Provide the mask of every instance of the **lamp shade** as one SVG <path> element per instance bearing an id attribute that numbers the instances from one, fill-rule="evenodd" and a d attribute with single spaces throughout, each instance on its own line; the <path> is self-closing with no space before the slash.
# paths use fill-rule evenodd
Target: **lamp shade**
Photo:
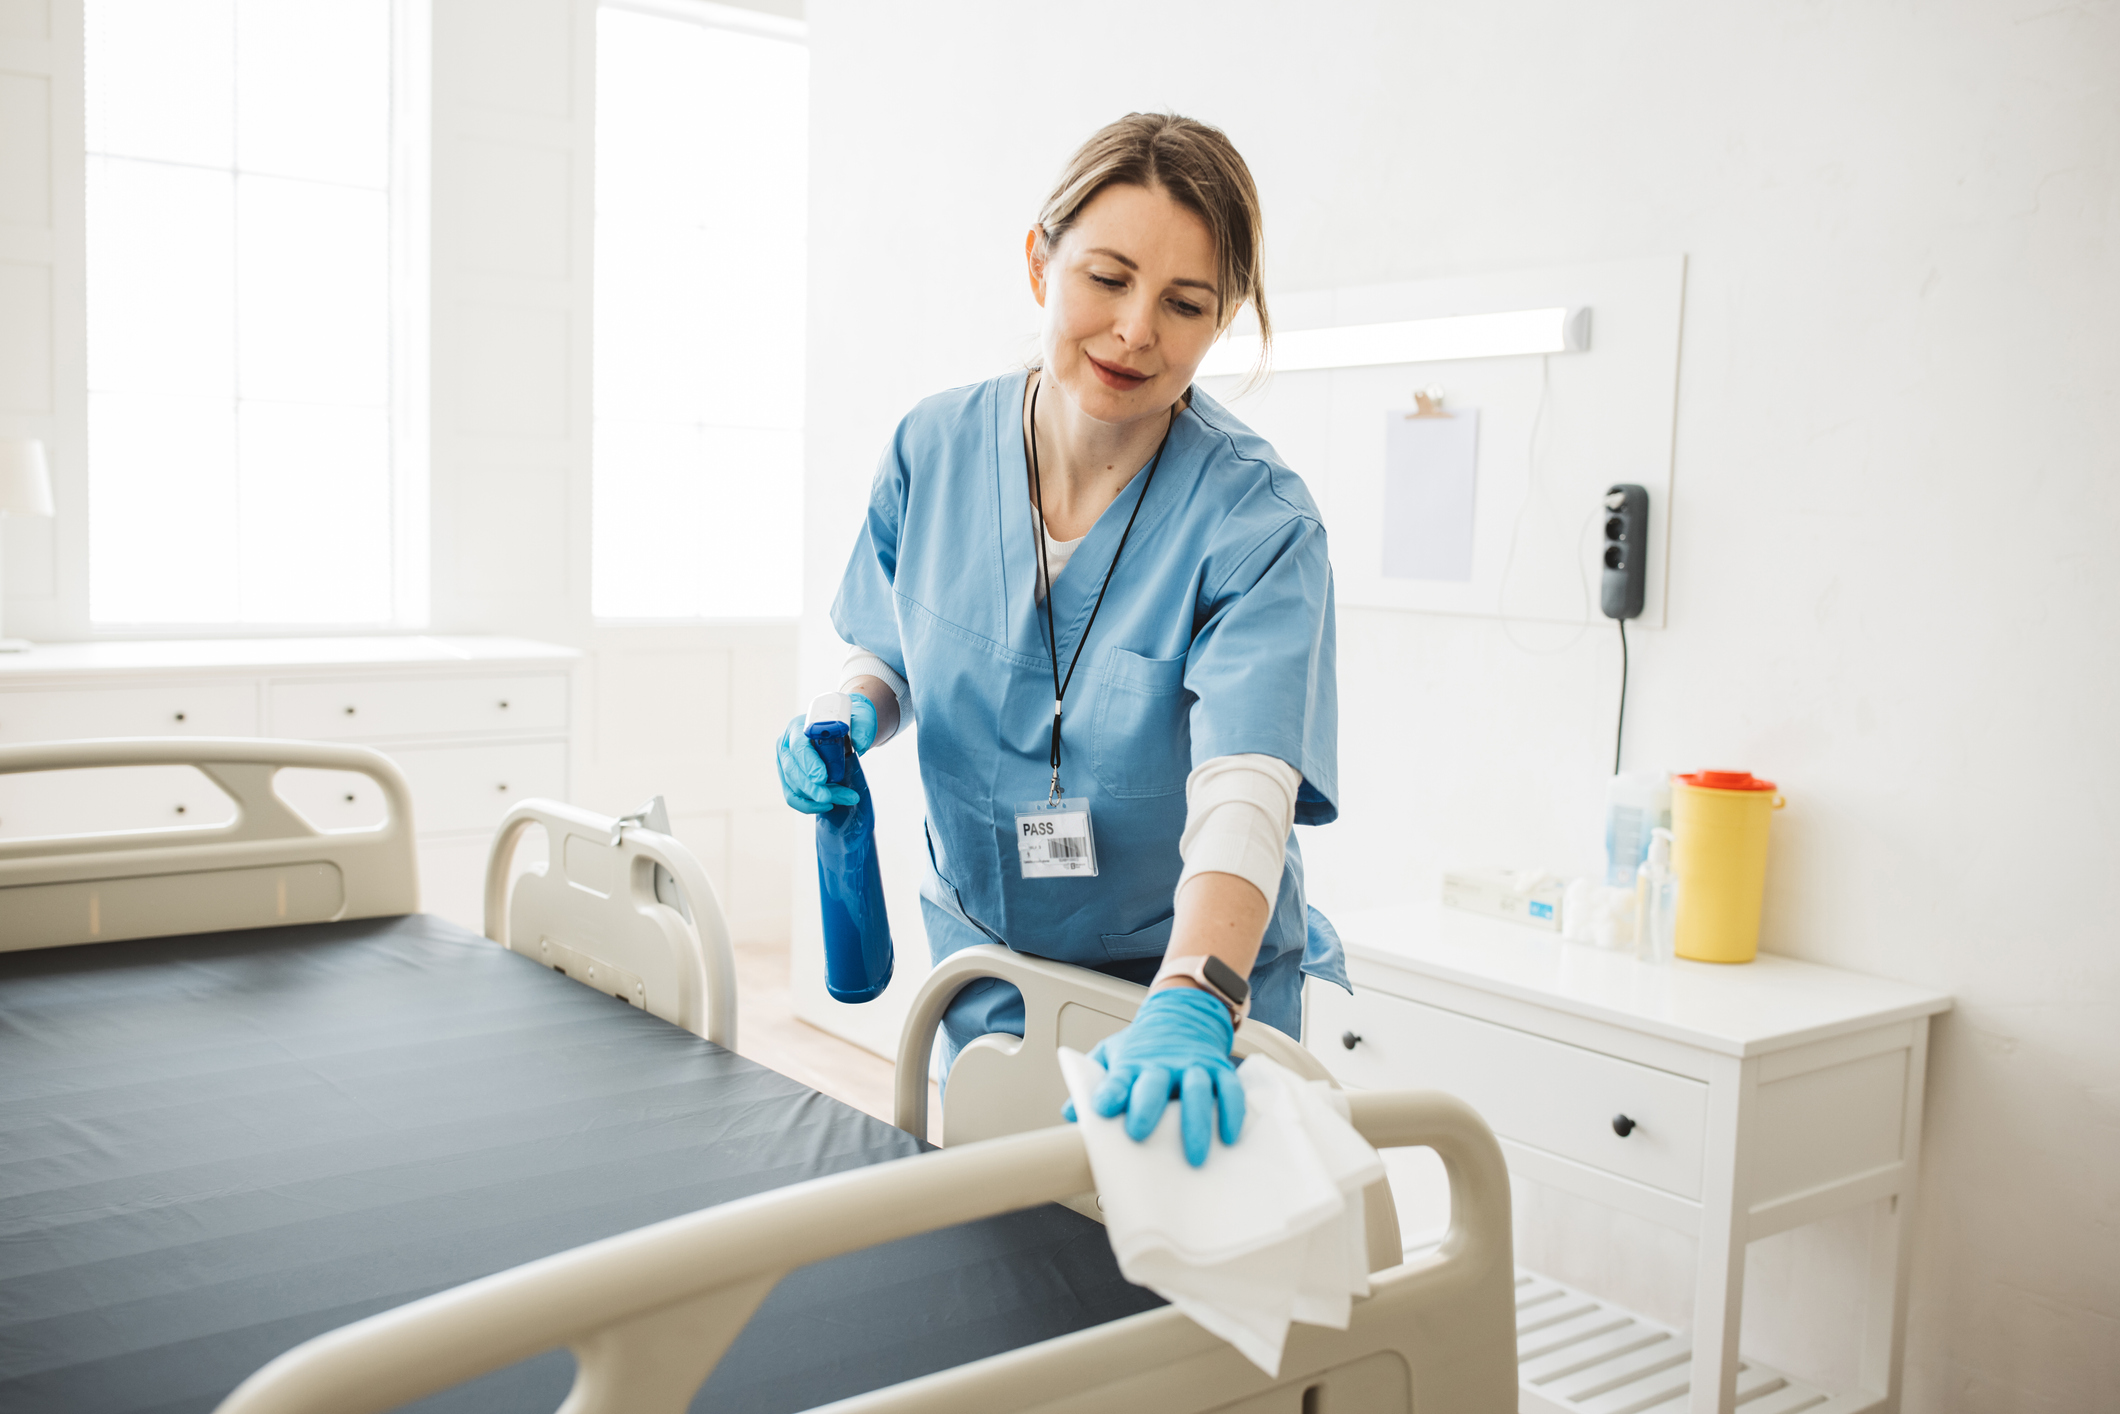
<path id="1" fill-rule="evenodd" d="M 35 439 L 0 439 L 0 513 L 49 517 L 55 514 L 50 478 L 43 442 Z"/>

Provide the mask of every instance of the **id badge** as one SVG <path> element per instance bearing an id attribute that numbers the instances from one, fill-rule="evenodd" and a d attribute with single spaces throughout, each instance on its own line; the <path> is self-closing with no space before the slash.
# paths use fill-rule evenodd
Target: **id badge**
<path id="1" fill-rule="evenodd" d="M 1095 878 L 1097 871 L 1089 804 L 1086 799 L 1064 799 L 1056 801 L 1042 800 L 1020 803 L 1016 808 L 1017 838 L 1022 878 Z"/>

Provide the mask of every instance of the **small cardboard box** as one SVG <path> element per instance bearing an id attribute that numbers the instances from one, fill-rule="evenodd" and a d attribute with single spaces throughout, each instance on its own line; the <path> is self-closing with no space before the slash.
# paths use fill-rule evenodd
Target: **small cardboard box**
<path id="1" fill-rule="evenodd" d="M 1442 900 L 1445 906 L 1498 918 L 1546 931 L 1559 932 L 1562 926 L 1561 909 L 1564 884 L 1542 871 L 1516 870 L 1494 867 L 1470 867 L 1445 870 L 1442 885 Z"/>

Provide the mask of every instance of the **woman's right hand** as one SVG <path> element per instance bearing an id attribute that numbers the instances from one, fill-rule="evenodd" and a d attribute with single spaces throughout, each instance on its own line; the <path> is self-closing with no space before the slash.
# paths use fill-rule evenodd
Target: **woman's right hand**
<path id="1" fill-rule="evenodd" d="M 829 784 L 825 764 L 806 735 L 806 718 L 799 714 L 791 720 L 776 746 L 777 763 L 785 801 L 793 808 L 807 814 L 823 814 L 837 806 L 858 804 L 859 796 L 851 787 Z M 854 693 L 850 695 L 849 738 L 857 754 L 864 751 L 874 742 L 877 726 L 875 707 L 863 694 Z"/>
<path id="2" fill-rule="evenodd" d="M 1188 986 L 1168 985 L 1149 992 L 1129 1026 L 1099 1042 L 1089 1056 L 1107 1072 L 1091 1101 L 1096 1113 L 1108 1119 L 1125 1115 L 1125 1133 L 1136 1142 L 1145 1141 L 1154 1130 L 1172 1099 L 1178 1100 L 1181 1144 L 1188 1165 L 1200 1168 L 1208 1158 L 1211 1134 L 1217 1131 L 1225 1147 L 1237 1143 L 1246 1118 L 1246 1098 L 1231 1054 L 1235 1026 L 1226 1005 L 1212 995 Z M 1068 1122 L 1078 1120 L 1071 1098 L 1061 1112 Z"/>

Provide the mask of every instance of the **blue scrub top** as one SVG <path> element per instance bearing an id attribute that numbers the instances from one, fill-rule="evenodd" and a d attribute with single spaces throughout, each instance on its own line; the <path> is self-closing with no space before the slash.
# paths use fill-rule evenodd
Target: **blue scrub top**
<path id="1" fill-rule="evenodd" d="M 933 957 L 985 942 L 1146 982 L 1170 939 L 1189 770 L 1215 757 L 1260 752 L 1301 771 L 1296 821 L 1323 825 L 1337 816 L 1334 595 L 1324 526 L 1306 487 L 1267 442 L 1197 388 L 1177 419 L 1065 698 L 1061 784 L 1067 797 L 1089 799 L 1099 873 L 1092 879 L 1022 879 L 1015 839 L 1015 806 L 1047 796 L 1053 681 L 1035 575 L 1035 544 L 1023 440 L 1024 371 L 927 398 L 902 421 L 880 461 L 864 523 L 831 613 L 840 637 L 879 656 L 907 681 L 916 714 L 931 866 L 922 895 Z M 1305 905 L 1301 853 L 1291 830 L 1282 882 L 1252 977 L 1255 1017 L 1296 1035 L 1303 972 L 1347 985 L 1337 939 Z M 1137 473 L 1080 544 L 1053 588 L 1053 616 L 1063 676 L 1147 477 Z M 972 990 L 950 1011 L 951 1052 L 984 1029 L 1021 1033 L 1020 1000 L 1008 986 Z"/>

